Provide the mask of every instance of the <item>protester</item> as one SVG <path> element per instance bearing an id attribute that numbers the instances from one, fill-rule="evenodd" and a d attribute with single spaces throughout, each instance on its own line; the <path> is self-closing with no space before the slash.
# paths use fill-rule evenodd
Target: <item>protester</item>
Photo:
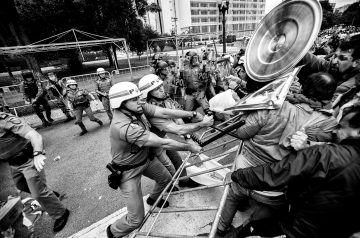
<path id="1" fill-rule="evenodd" d="M 144 208 L 141 187 L 141 175 L 148 177 L 156 182 L 155 186 L 147 200 L 147 204 L 153 205 L 163 190 L 170 181 L 171 176 L 167 169 L 155 158 L 149 154 L 149 147 L 159 147 L 172 150 L 187 150 L 197 154 L 202 149 L 198 145 L 179 142 L 166 138 L 161 138 L 150 132 L 150 124 L 145 117 L 175 118 L 188 117 L 193 115 L 191 112 L 162 108 L 146 103 L 136 85 L 130 82 L 121 82 L 111 87 L 109 94 L 111 107 L 114 111 L 114 117 L 110 127 L 110 137 L 112 160 L 112 166 L 121 173 L 121 177 L 117 178 L 119 186 L 126 204 L 128 213 L 107 228 L 107 233 L 108 237 L 122 237 L 139 227 L 144 218 Z M 157 206 L 167 208 L 169 203 L 161 198 Z"/>
<path id="2" fill-rule="evenodd" d="M 48 72 L 49 83 L 49 87 L 46 89 L 51 92 L 54 97 L 56 98 L 58 106 L 67 118 L 65 121 L 66 122 L 76 119 L 70 114 L 70 110 L 67 105 L 69 105 L 68 104 L 63 96 L 64 89 L 67 88 L 63 84 L 57 77 L 55 73 L 51 72 L 49 74 Z"/>
<path id="3" fill-rule="evenodd" d="M 278 235 L 285 234 L 288 238 L 331 237 L 348 238 L 354 233 L 360 231 L 359 223 L 355 218 L 360 212 L 360 164 L 360 107 L 356 107 L 347 112 L 340 122 L 335 134 L 337 144 L 327 144 L 320 146 L 314 146 L 289 155 L 279 162 L 248 168 L 239 169 L 231 174 L 231 178 L 236 185 L 246 190 L 284 190 L 290 205 L 290 210 L 280 219 L 281 231 Z M 259 227 L 251 222 L 237 229 L 236 233 L 237 237 L 243 237 L 257 235 L 267 236 Z"/>
<path id="4" fill-rule="evenodd" d="M 320 73 L 311 75 L 304 85 L 303 94 L 293 95 L 290 102 L 285 100 L 282 107 L 276 110 L 260 110 L 247 114 L 243 117 L 246 124 L 237 130 L 237 135 L 243 139 L 243 147 L 240 154 L 236 159 L 236 168 L 240 168 L 253 167 L 258 165 L 265 164 L 280 160 L 292 152 L 291 142 L 289 137 L 297 131 L 304 130 L 312 141 L 330 141 L 332 138 L 332 131 L 336 128 L 337 124 L 335 118 L 327 116 L 321 112 L 322 105 L 327 103 L 332 96 L 336 86 L 335 80 L 328 73 Z M 287 203 L 283 192 L 253 191 L 245 191 L 236 184 L 231 184 L 231 188 L 222 213 L 218 227 L 218 235 L 225 235 L 230 228 L 230 224 L 238 208 L 243 212 L 247 207 L 248 202 L 251 197 L 257 202 L 255 211 L 251 215 L 250 221 L 255 221 L 265 219 L 271 212 L 271 210 L 279 211 L 286 209 Z"/>
<path id="5" fill-rule="evenodd" d="M 43 127 L 50 126 L 53 121 L 54 121 L 51 117 L 51 108 L 48 101 L 47 96 L 47 91 L 44 89 L 40 79 L 36 79 L 33 74 L 31 70 L 25 70 L 21 72 L 23 79 L 20 85 L 20 90 L 23 94 L 25 101 L 30 102 L 35 112 L 42 122 Z M 40 108 L 41 104 L 45 110 L 47 121 L 45 118 Z"/>

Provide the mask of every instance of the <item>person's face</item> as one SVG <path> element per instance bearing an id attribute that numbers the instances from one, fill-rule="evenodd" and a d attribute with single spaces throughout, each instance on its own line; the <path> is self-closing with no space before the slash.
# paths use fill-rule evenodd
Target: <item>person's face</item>
<path id="1" fill-rule="evenodd" d="M 149 92 L 153 97 L 158 98 L 165 98 L 166 96 L 165 91 L 162 83 L 161 85 Z"/>
<path id="2" fill-rule="evenodd" d="M 169 72 L 168 69 L 169 68 L 164 68 L 160 70 L 160 75 L 165 76 L 167 76 Z"/>
<path id="3" fill-rule="evenodd" d="M 192 63 L 191 61 L 192 65 L 196 65 L 199 64 L 199 59 L 197 55 L 194 55 L 192 58 Z"/>
<path id="4" fill-rule="evenodd" d="M 69 85 L 70 89 L 75 90 L 77 89 L 77 85 L 75 84 L 71 84 L 73 85 Z"/>
<path id="5" fill-rule="evenodd" d="M 176 69 L 176 67 L 172 65 L 169 66 L 169 71 L 172 73 L 174 73 Z"/>
<path id="6" fill-rule="evenodd" d="M 143 111 L 142 107 L 145 103 L 144 98 L 141 94 L 140 96 L 127 100 L 125 103 L 126 108 L 127 108 L 131 111 L 138 113 L 143 113 Z"/>
<path id="7" fill-rule="evenodd" d="M 343 73 L 347 70 L 351 68 L 356 66 L 356 63 L 352 57 L 353 49 L 351 49 L 347 51 L 343 51 L 338 48 L 332 58 L 331 62 L 331 66 L 330 70 L 333 72 L 338 73 Z"/>
<path id="8" fill-rule="evenodd" d="M 337 128 L 335 133 L 337 142 L 340 142 L 346 139 L 355 138 L 359 138 L 360 136 L 360 129 L 358 129 L 350 127 L 349 122 L 349 120 L 353 117 L 354 113 L 349 113 L 343 117 L 339 123 L 338 128 Z"/>
<path id="9" fill-rule="evenodd" d="M 102 79 L 106 78 L 105 77 L 105 72 L 101 73 L 99 73 L 99 77 Z"/>

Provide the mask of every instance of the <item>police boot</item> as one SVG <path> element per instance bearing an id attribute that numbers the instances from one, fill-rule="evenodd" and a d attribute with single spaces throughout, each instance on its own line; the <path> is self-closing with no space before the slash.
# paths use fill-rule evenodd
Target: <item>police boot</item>
<path id="1" fill-rule="evenodd" d="M 103 124 L 103 122 L 101 120 L 97 119 L 94 121 L 97 122 L 101 127 Z"/>
<path id="2" fill-rule="evenodd" d="M 68 122 L 75 119 L 75 118 L 71 116 L 69 112 L 64 112 L 64 114 L 65 114 L 67 118 L 64 122 Z"/>
<path id="3" fill-rule="evenodd" d="M 50 124 L 55 121 L 51 118 L 51 111 L 46 111 L 46 117 L 47 119 Z"/>
<path id="4" fill-rule="evenodd" d="M 43 128 L 44 127 L 51 126 L 51 122 L 50 124 L 45 118 L 41 118 Z"/>
<path id="5" fill-rule="evenodd" d="M 79 122 L 78 124 L 82 131 L 80 132 L 79 136 L 81 136 L 87 133 L 88 132 L 85 126 L 82 122 Z"/>

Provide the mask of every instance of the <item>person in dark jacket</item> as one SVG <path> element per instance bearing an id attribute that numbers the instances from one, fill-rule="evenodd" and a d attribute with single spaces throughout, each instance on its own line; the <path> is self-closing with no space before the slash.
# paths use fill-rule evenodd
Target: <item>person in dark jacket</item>
<path id="1" fill-rule="evenodd" d="M 311 53 L 307 53 L 303 59 L 299 63 L 299 65 L 306 64 L 299 73 L 298 76 L 301 80 L 306 80 L 307 76 L 313 73 L 320 72 L 327 72 L 331 74 L 337 81 L 337 88 L 335 92 L 333 98 L 332 102 L 339 96 L 337 95 L 344 93 L 350 89 L 355 85 L 355 80 L 356 76 L 360 74 L 359 65 L 360 67 L 360 41 L 353 41 L 345 42 L 340 45 L 335 52 L 332 58 L 328 61 L 317 57 Z"/>
<path id="2" fill-rule="evenodd" d="M 279 222 L 282 231 L 287 237 L 306 238 L 335 237 L 339 238 L 344 237 L 348 238 L 354 233 L 360 231 L 360 226 L 358 220 L 354 219 L 360 212 L 360 106 L 347 111 L 341 121 L 338 128 L 335 132 L 335 139 L 338 144 L 327 144 L 308 148 L 291 154 L 279 162 L 237 170 L 231 174 L 231 179 L 245 189 L 268 190 L 275 190 L 284 189 L 291 208 Z M 253 224 L 249 223 L 237 229 L 238 237 L 244 237 L 261 233 Z"/>
<path id="3" fill-rule="evenodd" d="M 33 107 L 35 112 L 42 122 L 43 126 L 50 126 L 53 121 L 54 121 L 51 117 L 51 108 L 48 101 L 47 96 L 47 92 L 43 87 L 42 83 L 41 82 L 39 77 L 38 81 L 34 76 L 32 71 L 28 70 L 24 70 L 21 72 L 23 79 L 23 80 L 20 85 L 20 90 L 23 94 L 25 100 L 31 103 Z M 45 118 L 40 108 L 41 104 L 42 105 L 45 111 L 47 120 Z"/>

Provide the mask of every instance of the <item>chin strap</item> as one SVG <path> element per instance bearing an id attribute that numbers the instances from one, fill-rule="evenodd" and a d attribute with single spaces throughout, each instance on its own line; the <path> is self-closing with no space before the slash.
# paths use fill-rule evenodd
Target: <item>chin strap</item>
<path id="1" fill-rule="evenodd" d="M 158 101 L 164 101 L 170 97 L 166 95 L 164 98 L 159 98 L 154 96 L 149 93 L 148 96 L 149 99 L 154 99 Z"/>

